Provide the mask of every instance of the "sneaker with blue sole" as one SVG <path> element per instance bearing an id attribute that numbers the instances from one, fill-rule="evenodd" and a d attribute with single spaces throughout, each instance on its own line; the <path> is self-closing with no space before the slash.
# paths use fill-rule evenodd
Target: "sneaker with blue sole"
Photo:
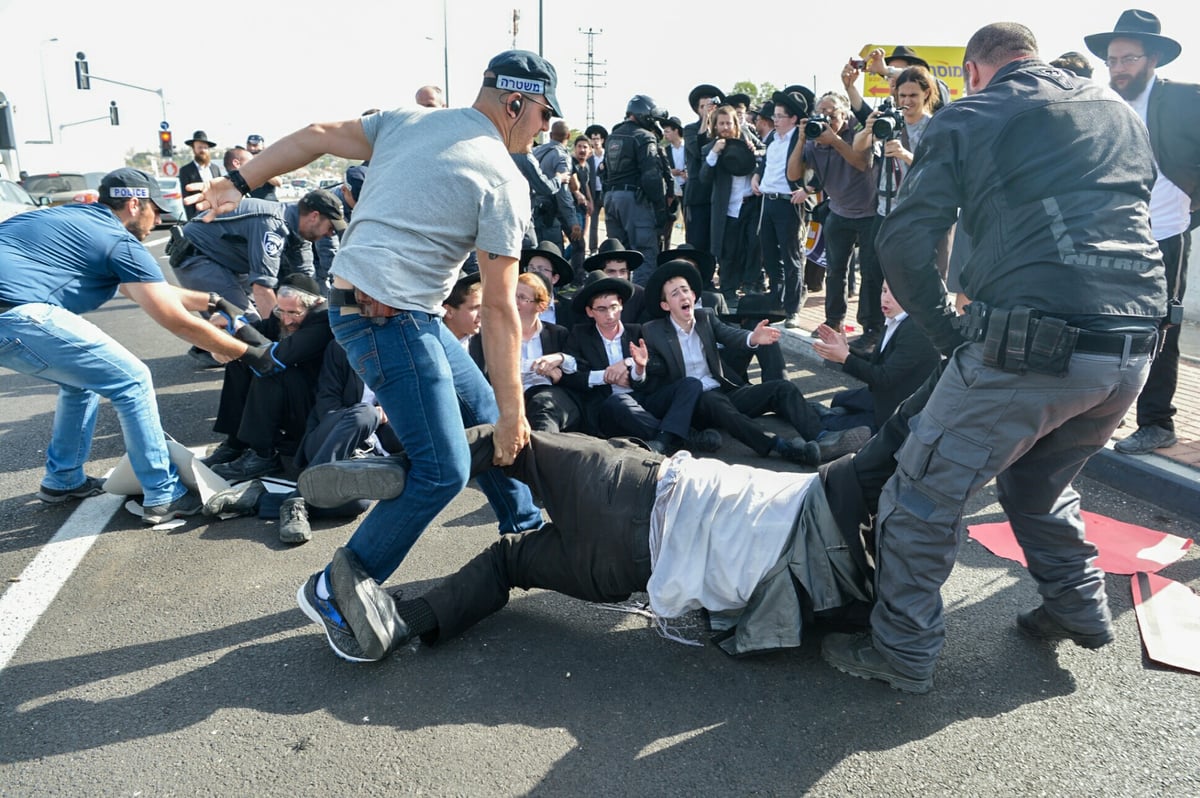
<path id="1" fill-rule="evenodd" d="M 316 572 L 297 591 L 297 603 L 306 616 L 323 628 L 331 648 L 338 657 L 351 662 L 371 662 L 379 659 L 383 656 L 369 657 L 362 649 L 346 621 L 332 600 L 319 598 L 316 591 L 317 584 L 323 572 Z"/>

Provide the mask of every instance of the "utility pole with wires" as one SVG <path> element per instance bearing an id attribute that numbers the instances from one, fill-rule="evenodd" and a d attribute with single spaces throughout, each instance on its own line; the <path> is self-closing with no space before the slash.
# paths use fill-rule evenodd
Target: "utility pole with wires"
<path id="1" fill-rule="evenodd" d="M 587 37 L 587 59 L 582 61 L 576 58 L 576 64 L 583 69 L 576 69 L 576 76 L 583 80 L 582 84 L 577 81 L 576 86 L 586 88 L 586 122 L 588 126 L 595 122 L 595 88 L 605 88 L 607 84 L 597 83 L 597 78 L 604 78 L 607 72 L 597 71 L 597 67 L 603 67 L 607 65 L 607 61 L 596 61 L 594 57 L 594 38 L 604 31 L 590 28 L 586 30 L 580 28 L 579 32 Z"/>

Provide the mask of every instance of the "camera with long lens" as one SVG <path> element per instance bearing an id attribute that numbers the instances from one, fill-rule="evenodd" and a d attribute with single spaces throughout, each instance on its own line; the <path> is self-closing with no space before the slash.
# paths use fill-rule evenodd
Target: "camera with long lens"
<path id="1" fill-rule="evenodd" d="M 890 98 L 886 98 L 880 103 L 877 116 L 872 125 L 872 133 L 878 140 L 889 140 L 898 138 L 904 127 L 904 122 L 901 112 L 894 105 Z"/>
<path id="2" fill-rule="evenodd" d="M 828 116 L 824 114 L 813 114 L 808 119 L 805 125 L 804 130 L 805 137 L 809 139 L 814 139 L 820 136 L 828 126 L 829 120 Z"/>

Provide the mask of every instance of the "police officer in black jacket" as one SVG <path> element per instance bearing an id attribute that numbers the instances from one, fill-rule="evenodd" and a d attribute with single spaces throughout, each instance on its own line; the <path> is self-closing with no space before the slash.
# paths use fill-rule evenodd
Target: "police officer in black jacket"
<path id="1" fill-rule="evenodd" d="M 668 112 L 647 95 L 635 95 L 627 104 L 625 121 L 615 126 L 605 145 L 604 203 L 608 237 L 619 239 L 644 255 L 643 265 L 633 273 L 633 282 L 644 286 L 656 261 L 658 250 L 658 232 L 667 221 L 666 190 L 658 142 L 662 134 L 660 125 L 668 119 Z"/>
<path id="2" fill-rule="evenodd" d="M 867 635 L 829 635 L 822 644 L 824 657 L 840 670 L 911 692 L 928 692 L 945 635 L 940 589 L 953 567 L 964 504 L 995 476 L 997 493 L 1041 596 L 1042 605 L 1017 617 L 1019 630 L 1035 638 L 1069 640 L 1093 649 L 1113 640 L 1103 572 L 1093 564 L 1097 549 L 1086 540 L 1073 480 L 1093 453 L 1103 447 L 1141 389 L 1157 340 L 1157 323 L 1166 301 L 1163 262 L 1150 228 L 1149 202 L 1155 171 L 1147 130 L 1132 110 L 1107 88 L 1044 64 L 1031 31 L 1017 23 L 993 23 L 976 32 L 965 47 L 964 72 L 968 96 L 940 110 L 929 123 L 894 209 L 883 223 L 876 243 L 890 290 L 949 362 L 923 410 L 910 421 L 911 433 L 896 455 L 896 471 L 879 498 L 877 597 Z M 974 246 L 962 273 L 969 314 L 956 318 L 935 265 L 937 244 L 957 216 Z"/>

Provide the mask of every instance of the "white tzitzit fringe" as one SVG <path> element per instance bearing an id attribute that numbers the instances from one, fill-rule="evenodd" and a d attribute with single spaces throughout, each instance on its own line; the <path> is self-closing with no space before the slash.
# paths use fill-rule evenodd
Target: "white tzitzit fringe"
<path id="1" fill-rule="evenodd" d="M 623 603 L 604 603 L 592 605 L 602 610 L 618 612 L 640 616 L 648 619 L 661 637 L 685 645 L 700 647 L 705 646 L 703 641 L 686 638 L 678 628 L 669 624 L 667 619 L 658 616 L 650 608 L 649 603 L 631 600 Z"/>

